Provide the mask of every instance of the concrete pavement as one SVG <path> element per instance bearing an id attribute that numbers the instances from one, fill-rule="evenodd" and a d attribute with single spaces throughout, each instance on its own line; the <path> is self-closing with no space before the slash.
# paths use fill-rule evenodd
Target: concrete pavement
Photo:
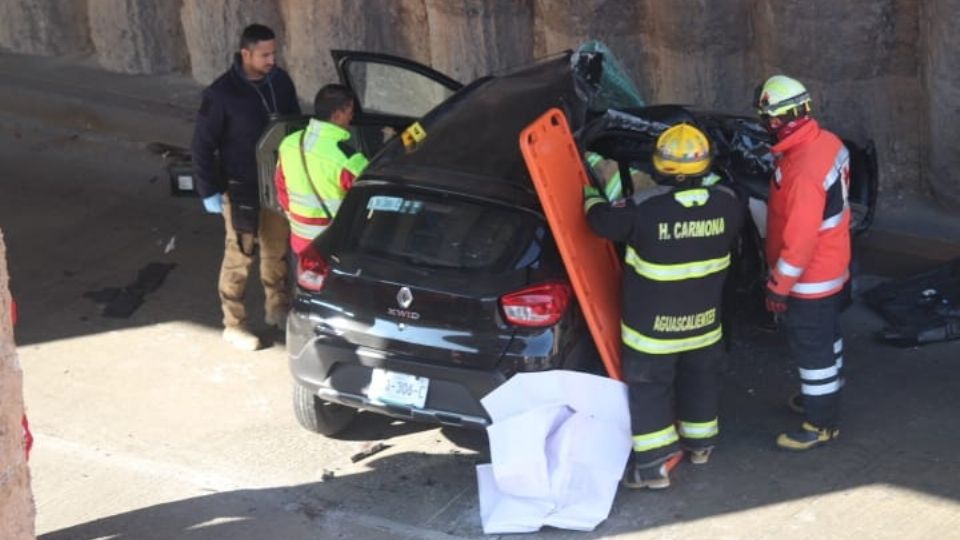
<path id="1" fill-rule="evenodd" d="M 313 435 L 297 427 L 289 404 L 289 378 L 281 343 L 255 353 L 237 353 L 220 342 L 215 283 L 222 237 L 222 220 L 202 213 L 197 199 L 170 197 L 161 160 L 145 148 L 148 141 L 186 144 L 191 106 L 185 89 L 179 115 L 150 106 L 167 93 L 135 77 L 127 87 L 123 77 L 75 67 L 54 70 L 60 79 L 41 78 L 23 58 L 0 58 L 0 70 L 16 64 L 16 74 L 0 78 L 0 98 L 19 91 L 18 108 L 0 108 L 0 224 L 6 236 L 13 290 L 22 309 L 17 338 L 25 372 L 26 402 L 37 439 L 31 463 L 38 514 L 38 532 L 46 539 L 109 538 L 444 538 L 481 536 L 473 465 L 486 459 L 483 434 L 404 424 L 369 414 L 337 441 Z M 742 324 L 724 370 L 723 441 L 710 465 L 697 469 L 686 463 L 675 473 L 675 487 L 660 493 L 621 492 L 609 519 L 592 534 L 548 530 L 536 536 L 547 538 L 950 538 L 960 524 L 960 467 L 954 458 L 960 439 L 954 428 L 960 404 L 956 342 L 909 350 L 878 346 L 871 337 L 882 323 L 858 304 L 846 315 L 848 380 L 843 438 L 834 447 L 800 455 L 776 452 L 771 441 L 778 430 L 797 421 L 781 403 L 796 384 L 780 337 Z M 128 319 L 105 319 L 85 292 L 128 283 L 150 261 L 177 263 L 164 284 Z M 33 112 L 81 107 L 92 99 L 99 123 L 86 126 Z M 371 441 L 384 441 L 389 449 L 354 464 L 349 458 Z M 116 104 L 83 93 L 103 86 L 108 80 Z M 251 295 L 252 320 L 263 318 L 258 294 Z M 945 217 L 938 226 L 946 231 L 957 224 Z M 192 82 L 173 80 L 170 85 L 190 89 Z M 47 87 L 17 81 L 55 81 Z M 158 119 L 139 125 L 141 115 Z"/>

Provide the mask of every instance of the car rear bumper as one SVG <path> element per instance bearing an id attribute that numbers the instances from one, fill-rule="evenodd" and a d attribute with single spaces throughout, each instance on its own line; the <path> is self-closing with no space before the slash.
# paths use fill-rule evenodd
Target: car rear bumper
<path id="1" fill-rule="evenodd" d="M 290 314 L 287 325 L 287 340 L 291 372 L 296 382 L 316 393 L 321 399 L 360 409 L 373 411 L 401 419 L 472 428 L 484 428 L 491 422 L 479 400 L 506 380 L 505 375 L 499 371 L 430 364 L 350 343 L 331 334 L 315 331 L 320 321 L 294 309 Z M 365 394 L 374 368 L 378 368 L 430 378 L 430 387 L 424 408 L 407 407 L 373 401 Z"/>

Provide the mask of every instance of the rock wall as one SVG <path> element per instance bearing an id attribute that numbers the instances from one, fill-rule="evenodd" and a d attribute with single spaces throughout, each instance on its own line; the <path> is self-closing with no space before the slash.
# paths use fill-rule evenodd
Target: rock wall
<path id="1" fill-rule="evenodd" d="M 243 26 L 252 22 L 265 22 L 280 35 L 282 62 L 292 74 L 304 101 L 309 101 L 318 87 L 336 77 L 328 49 L 351 48 L 385 52 L 418 60 L 464 81 L 575 46 L 589 37 L 603 40 L 619 55 L 650 102 L 680 102 L 749 114 L 754 85 L 773 73 L 787 73 L 803 80 L 813 93 L 815 112 L 830 127 L 854 139 L 874 138 L 880 158 L 882 186 L 888 199 L 902 190 L 932 192 L 945 203 L 960 206 L 960 155 L 953 148 L 960 112 L 960 61 L 955 53 L 959 44 L 960 0 L 670 0 L 312 0 L 168 0 L 160 3 L 147 0 L 6 0 L 0 4 L 0 48 L 17 52 L 54 55 L 89 51 L 108 69 L 133 73 L 189 72 L 198 82 L 209 83 L 227 67 Z"/>
<path id="2" fill-rule="evenodd" d="M 89 24 L 87 18 L 87 0 L 3 0 L 0 4 L 0 48 L 19 53 L 41 55 L 59 55 L 91 52 L 92 48 Z"/>
<path id="3" fill-rule="evenodd" d="M 137 0 L 88 0 L 90 33 L 99 63 L 109 70 L 126 73 L 160 73 L 184 71 L 189 67 L 188 53 L 180 18 L 180 2 L 169 0 L 161 2 L 145 2 Z"/>
<path id="4" fill-rule="evenodd" d="M 34 538 L 34 519 L 35 511 L 30 486 L 30 477 L 24 455 L 21 419 L 23 412 L 22 373 L 17 359 L 12 330 L 10 294 L 8 288 L 8 277 L 4 241 L 0 231 L 0 538 L 7 540 L 22 540 Z"/>
<path id="5" fill-rule="evenodd" d="M 239 34 L 244 27 L 255 22 L 269 25 L 283 42 L 285 28 L 277 2 L 261 0 L 183 0 L 179 19 L 182 26 L 189 57 L 190 72 L 194 79 L 204 84 L 208 84 L 221 74 L 230 63 L 233 53 L 239 49 Z"/>
<path id="6" fill-rule="evenodd" d="M 957 21 L 960 10 L 960 0 L 932 0 L 924 3 L 921 19 L 921 32 L 926 38 L 924 50 L 924 72 L 920 83 L 926 92 L 927 99 L 924 103 L 923 118 L 927 119 L 925 139 L 929 141 L 929 157 L 926 161 L 927 168 L 925 176 L 939 200 L 951 203 L 955 209 L 960 201 L 960 154 L 958 143 L 960 136 L 960 41 Z"/>

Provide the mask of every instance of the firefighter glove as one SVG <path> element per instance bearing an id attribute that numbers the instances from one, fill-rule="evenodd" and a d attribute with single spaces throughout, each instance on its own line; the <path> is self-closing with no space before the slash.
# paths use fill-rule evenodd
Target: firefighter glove
<path id="1" fill-rule="evenodd" d="M 223 198 L 222 194 L 218 193 L 203 199 L 203 205 L 206 211 L 207 212 L 213 214 L 221 214 L 223 211 L 222 197 Z"/>
<path id="2" fill-rule="evenodd" d="M 772 313 L 782 313 L 787 311 L 787 298 L 772 291 L 769 285 L 766 288 L 766 293 L 765 304 L 766 310 Z"/>
<path id="3" fill-rule="evenodd" d="M 584 193 L 584 211 L 589 212 L 590 208 L 596 204 L 608 202 L 607 201 L 597 188 L 591 185 L 585 185 L 583 189 Z"/>

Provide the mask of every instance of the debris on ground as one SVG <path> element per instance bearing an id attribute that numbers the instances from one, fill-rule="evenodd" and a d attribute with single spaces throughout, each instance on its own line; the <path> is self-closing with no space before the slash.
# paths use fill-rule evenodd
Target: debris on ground
<path id="1" fill-rule="evenodd" d="M 389 448 L 382 440 L 377 442 L 371 442 L 365 443 L 363 447 L 357 452 L 350 456 L 351 463 L 355 463 L 372 456 Z"/>

